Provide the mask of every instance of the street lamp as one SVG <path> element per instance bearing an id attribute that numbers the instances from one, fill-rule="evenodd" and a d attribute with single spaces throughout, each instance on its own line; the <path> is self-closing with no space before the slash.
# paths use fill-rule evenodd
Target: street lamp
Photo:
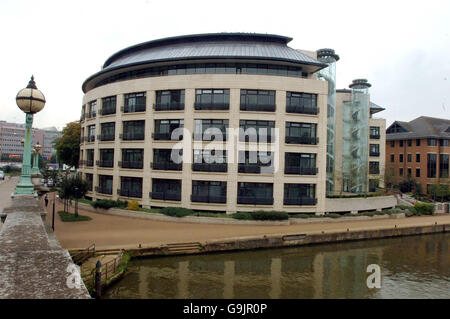
<path id="1" fill-rule="evenodd" d="M 20 181 L 16 186 L 13 196 L 24 195 L 35 195 L 34 186 L 31 181 L 31 146 L 32 140 L 31 131 L 34 114 L 42 110 L 46 101 L 44 95 L 37 89 L 33 75 L 26 88 L 23 89 L 18 92 L 16 98 L 16 103 L 21 110 L 26 113 L 26 126 L 23 157 L 21 175 Z"/>
<path id="2" fill-rule="evenodd" d="M 39 152 L 42 147 L 39 143 L 35 145 L 33 149 L 33 166 L 31 170 L 31 175 L 40 175 L 39 164 Z"/>

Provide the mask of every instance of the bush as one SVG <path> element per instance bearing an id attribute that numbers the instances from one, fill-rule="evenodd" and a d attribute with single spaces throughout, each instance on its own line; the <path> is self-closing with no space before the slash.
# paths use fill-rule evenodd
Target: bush
<path id="1" fill-rule="evenodd" d="M 304 219 L 313 217 L 315 215 L 311 214 L 297 214 L 290 216 L 293 218 L 300 218 Z"/>
<path id="2" fill-rule="evenodd" d="M 376 212 L 372 211 L 370 212 L 364 212 L 359 214 L 362 216 L 367 216 L 371 217 L 375 215 Z"/>
<path id="3" fill-rule="evenodd" d="M 233 213 L 232 218 L 240 220 L 253 220 L 253 217 L 251 213 L 245 212 L 238 212 L 234 214 Z"/>
<path id="4" fill-rule="evenodd" d="M 127 207 L 128 203 L 127 201 L 123 201 L 117 200 L 116 201 L 112 200 L 98 200 L 96 201 L 91 203 L 91 206 L 95 208 L 100 208 L 107 209 L 115 207 L 122 208 L 123 208 Z"/>
<path id="5" fill-rule="evenodd" d="M 395 209 L 387 210 L 386 213 L 390 215 L 397 214 L 406 213 L 406 211 L 402 209 L 397 208 L 393 208 Z"/>
<path id="6" fill-rule="evenodd" d="M 414 206 L 417 212 L 417 214 L 422 215 L 430 215 L 433 213 L 434 209 L 434 205 L 426 203 L 420 202 L 415 202 Z"/>
<path id="7" fill-rule="evenodd" d="M 177 217 L 182 217 L 186 216 L 191 215 L 194 213 L 192 210 L 184 208 L 174 207 L 166 207 L 159 212 L 168 216 Z"/>
<path id="8" fill-rule="evenodd" d="M 276 211 L 256 211 L 252 213 L 251 214 L 254 220 L 275 220 L 277 221 L 282 220 L 286 220 L 290 217 L 289 216 L 286 212 Z"/>
<path id="9" fill-rule="evenodd" d="M 133 200 L 134 201 L 128 202 L 126 209 L 128 210 L 137 211 L 139 208 L 139 203 L 137 201 Z"/>
<path id="10" fill-rule="evenodd" d="M 92 219 L 91 217 L 87 216 L 78 215 L 72 214 L 62 211 L 58 211 L 58 213 L 61 219 L 61 221 L 66 222 L 71 222 L 84 221 L 88 221 Z"/>
<path id="11" fill-rule="evenodd" d="M 339 218 L 342 216 L 339 214 L 333 213 L 329 213 L 327 214 L 323 217 L 335 218 Z"/>

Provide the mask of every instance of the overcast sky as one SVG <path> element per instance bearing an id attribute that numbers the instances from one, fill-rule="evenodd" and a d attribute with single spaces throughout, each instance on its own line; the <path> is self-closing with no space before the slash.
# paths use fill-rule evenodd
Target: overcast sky
<path id="1" fill-rule="evenodd" d="M 296 49 L 313 50 L 332 47 L 341 58 L 337 65 L 337 88 L 347 88 L 354 78 L 367 78 L 372 85 L 371 100 L 387 110 L 376 115 L 386 118 L 388 125 L 396 120 L 409 121 L 421 115 L 450 119 L 450 0 L 408 1 L 325 1 L 286 1 L 282 0 L 262 1 L 211 1 L 138 0 L 120 1 L 50 1 L 0 0 L 1 64 L 0 91 L 0 120 L 24 123 L 24 114 L 16 107 L 15 98 L 18 91 L 27 85 L 30 75 L 34 74 L 37 85 L 47 98 L 46 108 L 35 116 L 34 127 L 56 126 L 61 129 L 66 123 L 79 119 L 83 93 L 80 87 L 85 79 L 99 70 L 106 59 L 119 50 L 131 45 L 159 38 L 186 34 L 220 32 L 250 32 L 278 34 L 294 38 L 288 45 Z"/>

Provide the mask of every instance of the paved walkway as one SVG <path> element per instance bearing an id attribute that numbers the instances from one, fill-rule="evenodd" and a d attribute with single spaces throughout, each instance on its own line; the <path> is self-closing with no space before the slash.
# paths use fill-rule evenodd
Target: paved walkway
<path id="1" fill-rule="evenodd" d="M 379 229 L 383 228 L 415 226 L 438 224 L 450 224 L 450 215 L 442 216 L 427 216 L 398 219 L 387 219 L 368 221 L 360 221 L 324 223 L 309 223 L 304 225 L 272 226 L 222 225 L 187 223 L 176 223 L 138 219 L 100 214 L 84 211 L 80 209 L 79 214 L 92 217 L 92 221 L 78 222 L 61 222 L 59 216 L 55 216 L 55 233 L 63 248 L 85 248 L 94 243 L 97 249 L 104 248 L 131 248 L 136 247 L 140 244 L 162 244 L 182 242 L 192 242 L 239 237 L 263 235 L 311 233 L 346 231 L 348 227 L 350 230 Z M 51 222 L 51 201 L 49 200 L 47 220 Z M 62 210 L 62 204 L 57 203 L 55 211 Z M 69 210 L 73 214 L 73 206 Z"/>
<path id="2" fill-rule="evenodd" d="M 13 192 L 16 185 L 20 178 L 16 177 L 5 177 L 5 181 L 0 181 L 0 212 L 2 212 L 4 208 L 9 207 L 11 204 L 11 195 Z"/>

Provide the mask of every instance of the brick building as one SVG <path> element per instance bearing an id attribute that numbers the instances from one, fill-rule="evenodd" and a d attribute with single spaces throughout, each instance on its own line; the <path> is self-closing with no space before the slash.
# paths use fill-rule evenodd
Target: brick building
<path id="1" fill-rule="evenodd" d="M 422 116 L 409 122 L 395 121 L 386 131 L 386 169 L 391 178 L 398 182 L 408 179 L 408 176 L 422 184 L 424 192 L 429 193 L 430 186 L 437 183 L 442 184 L 450 183 L 449 174 L 450 138 L 450 120 Z"/>

